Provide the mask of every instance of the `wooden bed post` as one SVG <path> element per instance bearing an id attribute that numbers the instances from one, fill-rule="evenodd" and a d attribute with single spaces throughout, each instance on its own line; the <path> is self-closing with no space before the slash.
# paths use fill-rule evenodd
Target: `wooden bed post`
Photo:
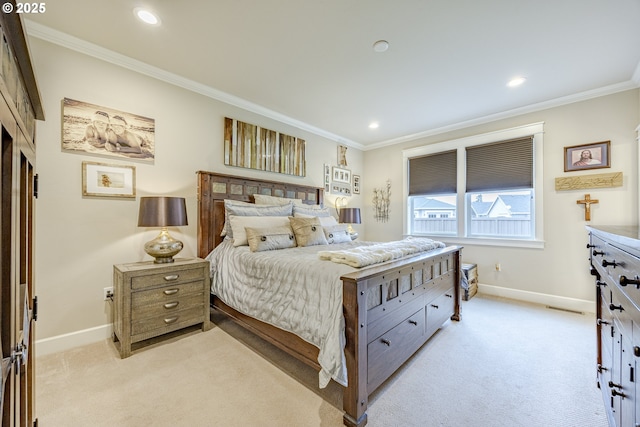
<path id="1" fill-rule="evenodd" d="M 343 409 L 345 413 L 343 417 L 343 423 L 349 427 L 363 427 L 367 422 L 368 393 L 367 386 L 367 333 L 366 288 L 366 281 L 358 282 L 352 279 L 343 277 L 343 311 L 345 322 L 346 345 L 344 350 L 347 368 L 348 387 L 344 389 L 343 398 Z"/>

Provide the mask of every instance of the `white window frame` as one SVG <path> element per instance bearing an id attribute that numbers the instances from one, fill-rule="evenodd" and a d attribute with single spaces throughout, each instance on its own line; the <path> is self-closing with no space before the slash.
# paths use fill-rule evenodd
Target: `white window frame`
<path id="1" fill-rule="evenodd" d="M 412 158 L 457 149 L 457 194 L 456 203 L 457 235 L 432 236 L 454 244 L 458 244 L 539 248 L 544 248 L 543 199 L 543 169 L 544 121 L 507 129 L 472 136 L 403 150 L 403 220 L 403 229 L 406 236 L 408 232 L 408 227 L 411 220 L 408 208 L 408 160 Z M 531 239 L 515 239 L 480 237 L 469 237 L 464 234 L 467 226 L 464 211 L 466 204 L 465 196 L 466 190 L 466 147 L 467 147 L 525 137 L 533 135 L 534 173 L 534 207 L 533 218 L 535 230 L 535 236 Z"/>

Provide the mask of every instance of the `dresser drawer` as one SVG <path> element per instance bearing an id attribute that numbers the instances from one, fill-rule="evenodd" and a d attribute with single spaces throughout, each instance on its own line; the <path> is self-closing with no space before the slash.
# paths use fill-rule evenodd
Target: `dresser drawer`
<path id="1" fill-rule="evenodd" d="M 411 316 L 407 318 L 379 338 L 369 343 L 367 350 L 368 364 L 368 381 L 370 389 L 374 389 L 401 365 L 403 361 L 417 350 L 423 342 L 422 338 L 424 333 L 425 325 L 425 320 L 424 307 Z"/>
<path id="2" fill-rule="evenodd" d="M 176 311 L 163 315 L 159 315 L 154 317 L 132 322 L 131 327 L 131 333 L 133 337 L 140 334 L 146 334 L 154 331 L 153 336 L 203 322 L 203 309 L 202 305 L 199 307 L 195 307 L 185 310 Z"/>
<path id="3" fill-rule="evenodd" d="M 202 314 L 204 307 L 204 297 L 202 293 L 196 293 L 194 294 L 185 294 L 178 298 L 168 298 L 163 301 L 156 301 L 152 303 L 145 303 L 138 306 L 134 306 L 132 311 L 131 318 L 132 322 L 157 316 L 170 316 L 171 313 L 187 309 L 199 307 Z"/>
<path id="4" fill-rule="evenodd" d="M 204 273 L 202 268 L 193 268 L 191 269 L 175 270 L 168 272 L 132 277 L 131 282 L 131 290 L 137 290 L 157 286 L 163 286 L 169 284 L 178 284 L 198 280 L 202 280 L 204 277 Z"/>
<path id="5" fill-rule="evenodd" d="M 454 289 L 450 287 L 444 294 L 427 304 L 426 311 L 426 333 L 428 337 L 437 331 L 453 314 L 455 302 L 454 293 Z"/>

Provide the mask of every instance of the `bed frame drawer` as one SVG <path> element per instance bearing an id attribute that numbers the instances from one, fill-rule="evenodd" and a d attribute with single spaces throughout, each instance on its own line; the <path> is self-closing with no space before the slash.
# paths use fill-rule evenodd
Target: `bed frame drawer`
<path id="1" fill-rule="evenodd" d="M 424 307 L 411 316 L 405 319 L 389 331 L 368 345 L 368 384 L 374 388 L 378 387 L 388 376 L 401 366 L 403 362 L 421 346 L 424 341 L 423 337 L 425 329 L 425 316 Z"/>
<path id="2" fill-rule="evenodd" d="M 427 338 L 431 336 L 453 315 L 455 302 L 454 293 L 454 289 L 450 288 L 443 294 L 428 304 L 426 308 L 426 332 Z"/>

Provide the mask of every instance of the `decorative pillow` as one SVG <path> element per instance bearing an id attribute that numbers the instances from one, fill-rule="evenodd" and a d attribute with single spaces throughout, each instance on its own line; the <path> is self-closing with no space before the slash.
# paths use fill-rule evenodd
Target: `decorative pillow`
<path id="1" fill-rule="evenodd" d="M 255 204 L 260 205 L 285 205 L 289 203 L 293 203 L 295 205 L 303 205 L 302 199 L 296 199 L 280 197 L 267 195 L 257 194 L 253 194 L 254 200 L 255 200 Z"/>
<path id="2" fill-rule="evenodd" d="M 288 216 L 243 216 L 229 215 L 229 221 L 231 225 L 234 246 L 244 246 L 248 245 L 247 235 L 245 228 L 248 227 L 276 227 L 289 226 Z"/>
<path id="3" fill-rule="evenodd" d="M 292 204 L 290 203 L 281 206 L 267 205 L 258 205 L 250 203 L 227 199 L 224 200 L 225 210 L 225 222 L 221 236 L 226 236 L 233 237 L 233 232 L 229 220 L 229 215 L 242 216 L 290 216 L 292 213 Z"/>
<path id="4" fill-rule="evenodd" d="M 299 213 L 294 215 L 294 217 L 299 218 L 311 218 L 315 217 L 319 219 L 322 226 L 325 227 L 331 226 L 338 225 L 338 223 L 334 216 L 321 216 L 319 217 L 314 215 L 310 215 L 302 214 Z"/>
<path id="5" fill-rule="evenodd" d="M 303 247 L 317 245 L 324 245 L 328 244 L 321 224 L 318 217 L 309 218 L 289 217 L 290 224 L 296 237 L 297 245 Z"/>
<path id="6" fill-rule="evenodd" d="M 293 205 L 293 216 L 299 216 L 299 214 L 307 215 L 317 217 L 332 216 L 330 211 L 328 207 L 322 207 L 319 205 L 303 205 Z"/>
<path id="7" fill-rule="evenodd" d="M 333 225 L 335 226 L 323 227 L 324 234 L 329 244 L 344 243 L 351 242 L 351 237 L 348 231 L 348 225 Z"/>
<path id="8" fill-rule="evenodd" d="M 280 227 L 262 228 L 245 227 L 249 247 L 252 252 L 264 251 L 291 248 L 296 246 L 296 240 L 293 231 L 289 225 Z"/>

